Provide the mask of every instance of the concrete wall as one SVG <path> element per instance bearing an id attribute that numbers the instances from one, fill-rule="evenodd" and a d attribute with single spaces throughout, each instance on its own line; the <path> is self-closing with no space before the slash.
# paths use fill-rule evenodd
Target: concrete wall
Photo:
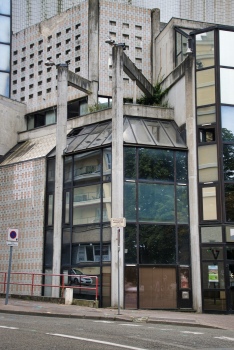
<path id="1" fill-rule="evenodd" d="M 26 107 L 25 104 L 17 102 L 0 95 L 0 156 L 3 155 L 17 143 L 17 132 L 26 130 L 25 111 Z"/>
<path id="2" fill-rule="evenodd" d="M 44 207 L 45 181 L 45 159 L 38 159 L 36 160 L 0 167 L 0 271 L 7 271 L 9 258 L 9 247 L 6 246 L 7 228 L 19 228 L 19 246 L 13 248 L 12 272 L 31 272 L 42 273 L 43 265 Z M 30 286 L 16 286 L 10 285 L 10 293 L 23 294 L 30 294 Z M 15 275 L 11 281 L 31 283 L 31 278 L 24 280 L 19 278 Z M 40 295 L 40 287 L 35 287 L 35 295 Z M 3 292 L 3 285 L 0 285 L 0 291 Z M 40 279 L 35 278 L 35 282 L 40 282 Z M 3 281 L 2 275 L 0 275 L 0 280 Z"/>
<path id="3" fill-rule="evenodd" d="M 156 39 L 156 53 L 155 51 L 156 59 L 156 80 L 159 79 L 160 80 L 166 77 L 175 67 L 175 31 L 174 29 L 176 26 L 182 29 L 184 28 L 193 30 L 206 28 L 213 25 L 212 24 L 206 23 L 187 20 L 175 18 L 172 18 L 168 23 L 163 30 Z"/>
<path id="4" fill-rule="evenodd" d="M 123 104 L 123 115 L 138 117 L 172 120 L 174 119 L 174 112 L 173 108 L 166 108 L 151 106 L 138 105 L 128 104 Z M 77 118 L 71 119 L 67 121 L 67 132 L 69 132 L 74 128 L 80 127 L 91 124 L 112 119 L 112 109 L 110 108 L 105 110 L 99 111 L 82 116 Z M 19 133 L 18 138 L 19 142 L 56 134 L 56 124 L 54 124 L 23 132 Z"/>

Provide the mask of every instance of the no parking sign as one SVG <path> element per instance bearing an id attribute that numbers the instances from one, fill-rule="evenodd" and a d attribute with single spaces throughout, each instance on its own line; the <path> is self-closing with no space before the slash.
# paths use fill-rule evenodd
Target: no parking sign
<path id="1" fill-rule="evenodd" d="M 8 228 L 7 241 L 7 245 L 10 246 L 18 246 L 19 232 L 20 231 L 16 228 Z"/>

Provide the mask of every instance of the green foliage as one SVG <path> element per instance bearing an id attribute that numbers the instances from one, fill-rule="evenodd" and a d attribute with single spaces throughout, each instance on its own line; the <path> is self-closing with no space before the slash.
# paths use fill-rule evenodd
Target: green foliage
<path id="1" fill-rule="evenodd" d="M 102 110 L 108 108 L 108 104 L 109 103 L 105 104 L 94 103 L 93 105 L 89 105 L 88 108 L 88 112 L 91 113 Z"/>
<path id="2" fill-rule="evenodd" d="M 162 79 L 161 80 L 157 79 L 157 82 L 153 90 L 153 96 L 151 97 L 149 97 L 145 95 L 140 98 L 141 99 L 137 99 L 137 104 L 148 105 L 164 107 L 168 107 L 168 101 L 162 104 L 162 98 L 167 94 L 170 89 L 170 87 L 167 88 L 163 90 L 162 89 L 161 85 Z"/>

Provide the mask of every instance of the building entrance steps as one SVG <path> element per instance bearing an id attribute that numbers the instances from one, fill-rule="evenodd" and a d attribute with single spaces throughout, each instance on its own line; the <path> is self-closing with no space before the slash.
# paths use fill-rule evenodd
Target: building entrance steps
<path id="1" fill-rule="evenodd" d="M 82 306 L 58 304 L 46 302 L 42 302 L 9 298 L 8 305 L 5 305 L 5 298 L 0 298 L 0 313 L 22 314 L 53 317 L 80 318 L 94 319 L 98 320 L 109 321 L 141 322 L 180 325 L 185 325 L 197 327 L 206 327 L 223 329 L 234 330 L 234 315 L 200 314 L 196 313 L 173 311 L 149 310 L 133 310 L 129 309 L 121 310 L 121 315 L 118 315 L 118 310 L 111 308 L 102 308 L 96 309 Z"/>

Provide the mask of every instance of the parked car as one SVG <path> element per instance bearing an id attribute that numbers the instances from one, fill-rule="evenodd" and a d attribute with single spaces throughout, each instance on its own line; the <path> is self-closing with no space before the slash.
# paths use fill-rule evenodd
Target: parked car
<path id="1" fill-rule="evenodd" d="M 71 273 L 73 276 L 71 278 L 71 282 L 74 282 L 76 284 L 82 284 L 91 285 L 93 283 L 92 278 L 89 277 L 84 275 L 81 271 L 75 269 L 71 269 Z M 82 276 L 83 275 L 85 276 Z"/>

